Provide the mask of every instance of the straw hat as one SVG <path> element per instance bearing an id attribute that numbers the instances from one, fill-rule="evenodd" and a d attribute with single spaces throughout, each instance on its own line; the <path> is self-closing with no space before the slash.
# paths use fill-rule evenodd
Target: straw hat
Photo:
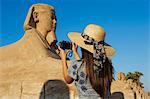
<path id="1" fill-rule="evenodd" d="M 90 25 L 87 25 L 82 34 L 87 35 L 92 38 L 96 41 L 99 42 L 99 41 L 103 41 L 105 38 L 105 34 L 106 36 L 104 29 L 101 27 L 97 25 L 93 24 L 88 24 Z M 87 50 L 92 53 L 93 53 L 93 45 L 85 44 L 85 42 L 84 42 L 86 39 L 82 37 L 81 33 L 75 32 L 71 32 L 67 34 L 69 35 L 67 36 L 71 39 L 70 40 L 79 46 Z M 104 50 L 105 48 L 106 55 L 108 58 L 112 58 L 112 57 L 115 53 L 115 49 L 108 45 L 104 45 Z"/>

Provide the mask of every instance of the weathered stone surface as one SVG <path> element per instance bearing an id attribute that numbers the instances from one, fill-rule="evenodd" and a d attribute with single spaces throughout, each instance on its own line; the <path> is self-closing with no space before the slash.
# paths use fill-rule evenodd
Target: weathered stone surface
<path id="1" fill-rule="evenodd" d="M 20 99 L 21 93 L 21 83 L 19 82 L 13 82 L 1 81 L 0 84 L 0 99 Z"/>
<path id="2" fill-rule="evenodd" d="M 36 82 L 30 81 L 26 81 L 22 83 L 22 94 L 40 94 L 42 90 L 43 84 L 43 83 Z"/>
<path id="3" fill-rule="evenodd" d="M 23 94 L 21 98 L 19 99 L 41 99 L 43 98 L 39 98 L 39 94 Z"/>
<path id="4" fill-rule="evenodd" d="M 122 81 L 116 80 L 118 81 L 113 81 L 112 84 L 111 88 L 111 92 L 113 95 L 111 96 L 115 97 L 117 97 L 113 99 L 121 99 L 123 98 L 116 98 L 118 97 L 123 97 L 125 99 L 135 99 L 134 96 L 134 92 L 130 89 L 126 89 L 125 85 L 126 87 L 126 83 Z"/>

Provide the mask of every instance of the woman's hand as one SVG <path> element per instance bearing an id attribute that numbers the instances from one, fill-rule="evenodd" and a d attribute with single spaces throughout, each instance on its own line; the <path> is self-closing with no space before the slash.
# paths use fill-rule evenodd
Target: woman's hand
<path id="1" fill-rule="evenodd" d="M 74 55 L 77 60 L 80 60 L 80 56 L 79 56 L 77 51 L 78 47 L 79 46 L 74 43 L 72 43 L 72 50 Z"/>
<path id="2" fill-rule="evenodd" d="M 59 45 L 58 48 L 60 51 L 60 56 L 62 60 L 62 61 L 66 60 L 66 58 L 67 56 L 65 51 L 61 48 L 60 47 Z"/>
<path id="3" fill-rule="evenodd" d="M 72 49 L 73 53 L 77 53 L 78 46 L 74 43 L 72 41 Z"/>

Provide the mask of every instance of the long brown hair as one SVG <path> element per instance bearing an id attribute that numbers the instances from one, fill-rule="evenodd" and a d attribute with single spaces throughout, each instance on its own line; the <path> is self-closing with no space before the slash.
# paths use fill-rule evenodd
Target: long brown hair
<path id="1" fill-rule="evenodd" d="M 81 47 L 82 54 L 82 58 L 86 63 L 86 71 L 88 76 L 90 80 L 90 82 L 94 90 L 103 98 L 105 98 L 110 92 L 110 88 L 113 77 L 113 67 L 111 62 L 107 57 L 105 63 L 104 62 L 104 66 L 100 73 L 100 75 L 98 75 L 94 72 L 93 61 L 93 54 L 90 52 L 82 48 Z"/>

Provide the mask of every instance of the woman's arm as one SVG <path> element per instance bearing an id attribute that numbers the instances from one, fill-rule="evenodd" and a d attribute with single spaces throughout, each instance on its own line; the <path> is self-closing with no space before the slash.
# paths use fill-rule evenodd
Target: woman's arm
<path id="1" fill-rule="evenodd" d="M 73 80 L 68 74 L 68 68 L 66 58 L 66 52 L 62 49 L 59 47 L 58 47 L 60 51 L 60 56 L 62 61 L 63 67 L 63 72 L 64 78 L 67 84 L 68 83 L 69 84 L 73 82 Z"/>
<path id="2" fill-rule="evenodd" d="M 77 51 L 78 46 L 74 43 L 72 43 L 72 49 L 74 56 L 76 59 L 76 60 L 80 60 L 80 57 Z"/>

